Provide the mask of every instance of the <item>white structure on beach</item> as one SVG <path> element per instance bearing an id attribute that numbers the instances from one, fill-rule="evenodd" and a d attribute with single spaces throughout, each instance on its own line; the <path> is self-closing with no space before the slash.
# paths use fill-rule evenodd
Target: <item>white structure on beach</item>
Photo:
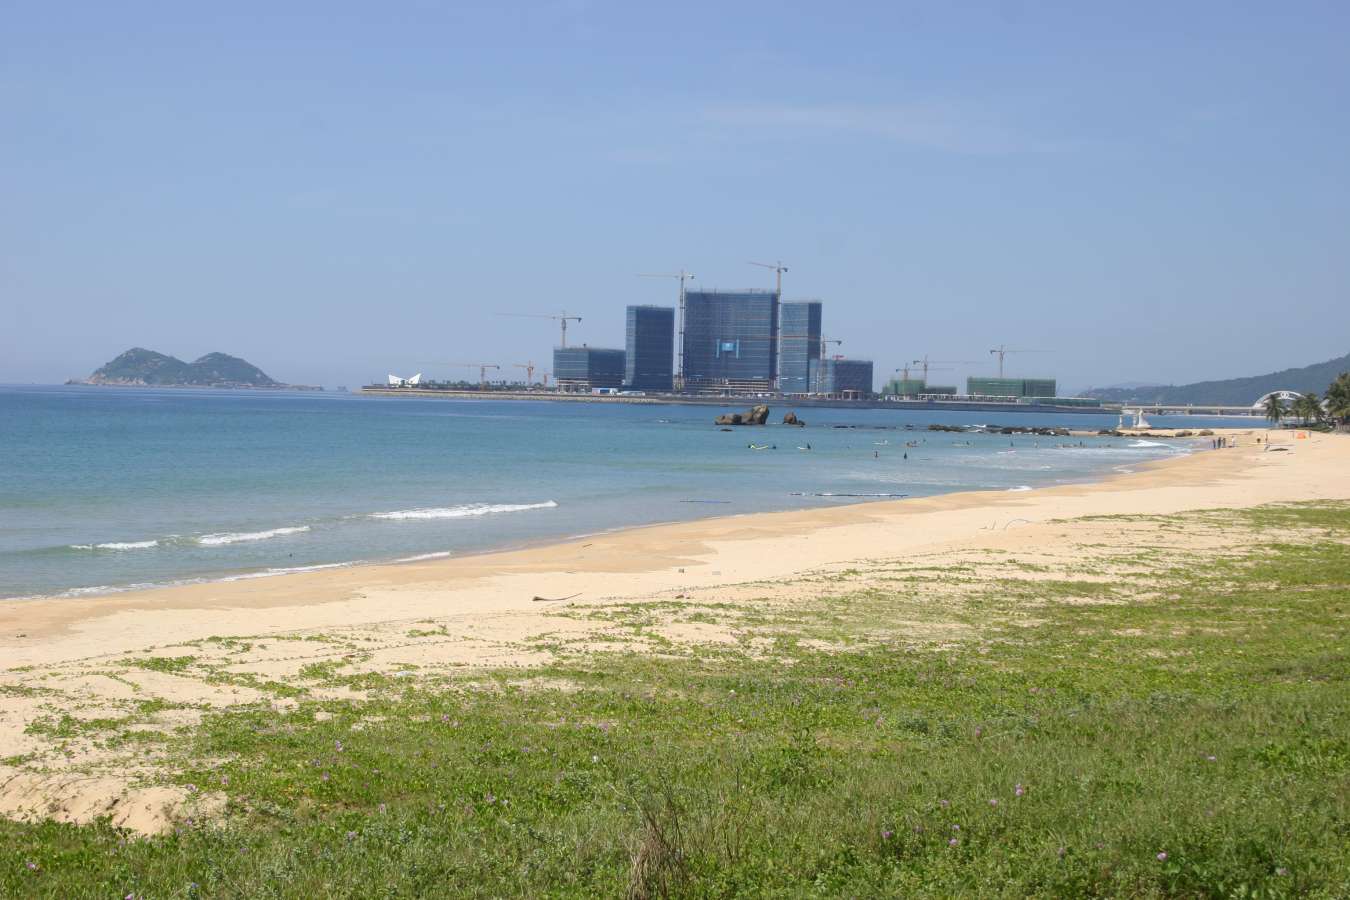
<path id="1" fill-rule="evenodd" d="M 391 386 L 416 386 L 420 384 L 422 373 L 418 373 L 408 378 L 405 378 L 391 374 L 388 375 L 388 384 Z"/>
<path id="2" fill-rule="evenodd" d="M 1131 428 L 1140 429 L 1148 429 L 1150 426 L 1144 415 L 1143 409 L 1133 409 L 1123 408 L 1120 414 L 1119 429 Z M 1133 424 L 1127 424 L 1127 419 L 1131 416 L 1135 417 Z"/>

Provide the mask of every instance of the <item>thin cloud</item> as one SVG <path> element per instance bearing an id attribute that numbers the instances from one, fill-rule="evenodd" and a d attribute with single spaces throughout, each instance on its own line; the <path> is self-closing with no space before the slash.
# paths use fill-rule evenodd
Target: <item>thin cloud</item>
<path id="1" fill-rule="evenodd" d="M 813 138 L 832 139 L 843 137 L 870 138 L 927 150 L 974 155 L 1001 155 L 1066 152 L 1072 149 L 1071 144 L 1033 138 L 988 116 L 966 111 L 950 105 L 921 103 L 897 105 L 763 104 L 711 107 L 703 113 L 706 121 L 723 129 L 732 130 L 741 138 L 764 140 Z"/>

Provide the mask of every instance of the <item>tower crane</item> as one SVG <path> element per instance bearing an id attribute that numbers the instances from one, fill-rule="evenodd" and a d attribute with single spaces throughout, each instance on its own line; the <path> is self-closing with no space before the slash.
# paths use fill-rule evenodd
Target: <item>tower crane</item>
<path id="1" fill-rule="evenodd" d="M 941 360 L 933 361 L 926 355 L 921 359 L 915 360 L 910 363 L 911 366 L 920 366 L 923 373 L 922 379 L 926 385 L 929 370 L 938 366 L 955 365 L 978 365 L 978 361 L 945 361 Z"/>
<path id="2" fill-rule="evenodd" d="M 639 277 L 674 278 L 679 280 L 678 331 L 678 340 L 676 352 L 675 390 L 683 391 L 683 352 L 685 308 L 686 282 L 697 278 L 694 274 L 686 271 L 682 268 L 678 273 L 639 273 Z"/>
<path id="3" fill-rule="evenodd" d="M 1007 354 L 1020 353 L 1032 353 L 1049 352 L 1041 350 L 1013 349 L 1009 349 L 1004 345 L 1000 344 L 999 347 L 989 350 L 989 354 L 998 356 L 998 378 L 1004 377 L 1004 359 Z"/>
<path id="4" fill-rule="evenodd" d="M 480 372 L 480 386 L 486 384 L 486 373 L 487 369 L 491 369 L 500 370 L 501 366 L 494 364 L 472 363 L 450 362 L 440 360 L 436 361 L 423 361 L 419 364 L 442 366 L 448 366 L 454 368 L 465 368 L 469 369 L 478 368 Z"/>
<path id="5" fill-rule="evenodd" d="M 774 263 L 750 262 L 748 264 L 766 268 L 774 271 L 776 275 L 776 292 L 780 302 L 782 298 L 782 274 L 790 270 L 779 260 Z"/>
<path id="6" fill-rule="evenodd" d="M 566 348 L 566 334 L 569 321 L 574 321 L 579 323 L 583 318 L 579 316 L 569 316 L 564 309 L 560 315 L 540 314 L 498 313 L 499 316 L 517 317 L 545 318 L 554 320 L 560 322 L 561 339 L 560 343 L 561 347 Z"/>
<path id="7" fill-rule="evenodd" d="M 526 386 L 531 386 L 533 383 L 533 374 L 535 369 L 535 365 L 532 361 L 525 364 L 513 364 L 513 367 L 525 369 L 527 374 Z"/>
<path id="8" fill-rule="evenodd" d="M 822 335 L 820 342 L 819 357 L 817 371 L 817 382 L 815 386 L 818 393 L 819 392 L 821 379 L 824 377 L 823 368 L 823 363 L 826 358 L 826 346 L 830 344 L 841 346 L 844 340 L 839 339 L 830 339 L 826 338 Z"/>
<path id="9" fill-rule="evenodd" d="M 455 363 L 454 366 L 472 369 L 476 367 L 480 372 L 480 387 L 486 386 L 486 371 L 489 369 L 500 370 L 501 366 L 494 364 L 472 363 Z"/>

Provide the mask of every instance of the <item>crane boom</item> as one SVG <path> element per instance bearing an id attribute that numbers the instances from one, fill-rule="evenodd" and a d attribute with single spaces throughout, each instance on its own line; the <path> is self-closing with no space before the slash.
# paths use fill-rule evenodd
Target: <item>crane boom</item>
<path id="1" fill-rule="evenodd" d="M 1017 349 L 1009 349 L 1002 343 L 999 347 L 989 350 L 989 354 L 998 356 L 998 378 L 1004 378 L 1004 359 L 1007 354 L 1020 353 L 1039 353 L 1048 351 L 1039 350 Z"/>
<path id="2" fill-rule="evenodd" d="M 583 317 L 568 315 L 564 309 L 560 315 L 546 314 L 496 313 L 500 316 L 513 317 L 544 318 L 551 319 L 560 322 L 561 330 L 561 347 L 566 348 L 566 343 L 567 323 L 570 321 L 581 322 Z"/>
<path id="3" fill-rule="evenodd" d="M 782 274 L 790 270 L 779 260 L 774 263 L 766 263 L 750 261 L 748 264 L 766 268 L 774 271 L 776 275 L 776 292 L 781 303 L 782 296 Z"/>

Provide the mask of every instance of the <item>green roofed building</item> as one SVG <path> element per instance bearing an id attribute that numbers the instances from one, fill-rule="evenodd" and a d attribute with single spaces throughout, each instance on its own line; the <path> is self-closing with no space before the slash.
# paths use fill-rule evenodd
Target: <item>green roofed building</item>
<path id="1" fill-rule="evenodd" d="M 920 379 L 909 379 L 893 378 L 887 382 L 883 389 L 883 394 L 897 396 L 913 396 L 927 392 L 925 382 Z"/>
<path id="2" fill-rule="evenodd" d="M 1056 381 L 1052 379 L 1040 379 L 972 377 L 967 379 L 967 394 L 973 396 L 1005 397 L 1014 398 L 1043 397 L 1054 397 L 1056 393 Z"/>

